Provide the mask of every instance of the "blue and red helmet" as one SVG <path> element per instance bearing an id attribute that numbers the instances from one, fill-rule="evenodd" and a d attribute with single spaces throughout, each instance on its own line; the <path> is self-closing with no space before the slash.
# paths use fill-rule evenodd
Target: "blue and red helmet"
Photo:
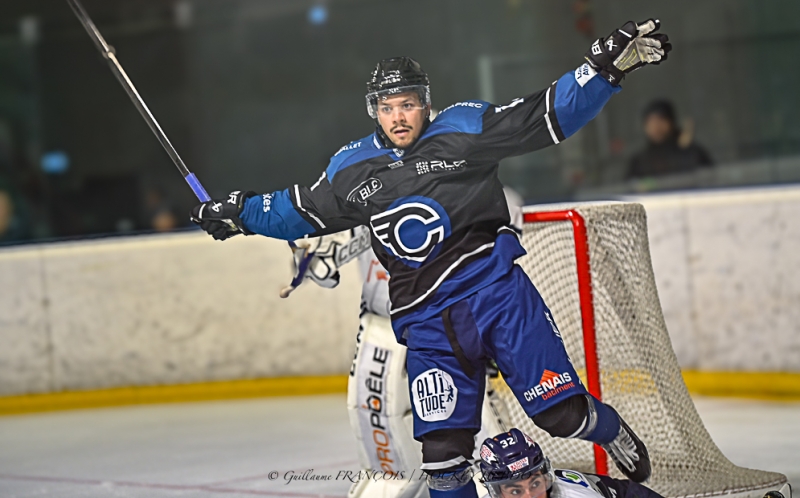
<path id="1" fill-rule="evenodd" d="M 551 488 L 553 481 L 553 473 L 549 461 L 538 444 L 518 429 L 512 427 L 510 431 L 485 440 L 480 449 L 480 467 L 482 474 L 482 482 L 487 488 L 492 498 L 503 498 L 507 496 L 537 496 Z M 518 493 L 508 493 L 503 490 L 524 487 L 526 491 Z M 538 494 L 532 490 L 539 488 Z"/>

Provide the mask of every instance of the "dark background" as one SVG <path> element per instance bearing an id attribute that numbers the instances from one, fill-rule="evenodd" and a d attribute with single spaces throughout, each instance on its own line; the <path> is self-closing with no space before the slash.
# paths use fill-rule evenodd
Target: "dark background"
<path id="1" fill-rule="evenodd" d="M 796 56 L 800 51 L 800 3 L 795 0 L 681 0 L 655 2 L 627 0 L 325 0 L 84 0 L 84 4 L 189 168 L 195 171 L 213 197 L 235 189 L 271 191 L 297 183 L 313 184 L 339 146 L 371 133 L 373 126 L 364 109 L 365 83 L 374 64 L 382 58 L 404 54 L 416 58 L 430 74 L 434 107 L 440 109 L 458 100 L 482 98 L 501 103 L 542 88 L 579 64 L 591 41 L 628 21 L 659 17 L 675 48 L 666 64 L 634 73 L 595 121 L 561 145 L 503 163 L 501 178 L 531 202 L 607 197 L 634 191 L 800 182 L 800 126 L 798 122 L 800 77 Z M 183 225 L 195 200 L 66 4 L 59 0 L 1 1 L 0 6 L 0 187 L 12 191 L 18 218 L 24 222 L 15 241 L 149 230 L 146 196 L 156 190 Z M 654 98 L 670 98 L 676 105 L 680 119 L 693 118 L 697 137 L 717 163 L 711 172 L 635 182 L 623 180 L 628 158 L 645 144 L 641 129 L 641 109 Z M 43 154 L 65 152 L 71 162 L 65 173 L 45 173 L 41 166 Z M 312 14 L 326 13 L 324 22 L 312 22 Z"/>

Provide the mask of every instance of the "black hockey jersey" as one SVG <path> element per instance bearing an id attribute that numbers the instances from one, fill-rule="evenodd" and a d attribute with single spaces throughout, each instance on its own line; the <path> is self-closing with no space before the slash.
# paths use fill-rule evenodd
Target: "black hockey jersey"
<path id="1" fill-rule="evenodd" d="M 585 64 L 542 90 L 501 106 L 482 101 L 459 102 L 442 110 L 413 145 L 405 150 L 385 146 L 377 132 L 344 146 L 335 154 L 319 180 L 310 187 L 297 186 L 249 199 L 241 216 L 246 228 L 256 233 L 289 240 L 308 235 L 324 235 L 363 225 L 370 226 L 373 250 L 390 274 L 391 313 L 396 332 L 412 321 L 425 319 L 501 277 L 510 270 L 514 260 L 525 253 L 514 230 L 510 228 L 508 210 L 498 174 L 498 163 L 503 158 L 531 152 L 564 140 L 593 118 L 618 88 L 610 85 Z"/>

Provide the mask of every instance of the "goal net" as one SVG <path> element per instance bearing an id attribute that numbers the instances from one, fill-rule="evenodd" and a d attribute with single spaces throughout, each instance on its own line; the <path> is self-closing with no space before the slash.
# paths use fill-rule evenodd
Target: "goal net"
<path id="1" fill-rule="evenodd" d="M 686 389 L 666 328 L 655 284 L 649 250 L 645 211 L 642 205 L 634 203 L 582 203 L 571 205 L 525 207 L 522 242 L 529 254 L 519 261 L 551 310 L 575 367 L 588 389 L 599 398 L 613 406 L 646 444 L 651 458 L 653 473 L 647 485 L 666 497 L 707 497 L 725 494 L 760 498 L 768 489 L 778 489 L 787 479 L 781 474 L 737 467 L 724 456 L 709 436 Z M 518 427 L 539 442 L 555 467 L 608 474 L 614 477 L 623 477 L 601 449 L 585 441 L 553 438 L 533 425 L 502 379 L 498 377 L 491 384 L 500 413 L 508 428 Z"/>

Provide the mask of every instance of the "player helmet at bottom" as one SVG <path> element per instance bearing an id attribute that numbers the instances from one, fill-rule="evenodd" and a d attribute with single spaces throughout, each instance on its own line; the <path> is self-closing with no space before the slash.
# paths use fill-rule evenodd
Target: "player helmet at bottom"
<path id="1" fill-rule="evenodd" d="M 543 497 L 552 486 L 554 478 L 552 467 L 538 444 L 518 429 L 513 428 L 508 432 L 485 440 L 480 449 L 480 468 L 482 475 L 481 481 L 486 487 L 491 498 L 500 498 L 521 497 L 530 498 Z"/>

